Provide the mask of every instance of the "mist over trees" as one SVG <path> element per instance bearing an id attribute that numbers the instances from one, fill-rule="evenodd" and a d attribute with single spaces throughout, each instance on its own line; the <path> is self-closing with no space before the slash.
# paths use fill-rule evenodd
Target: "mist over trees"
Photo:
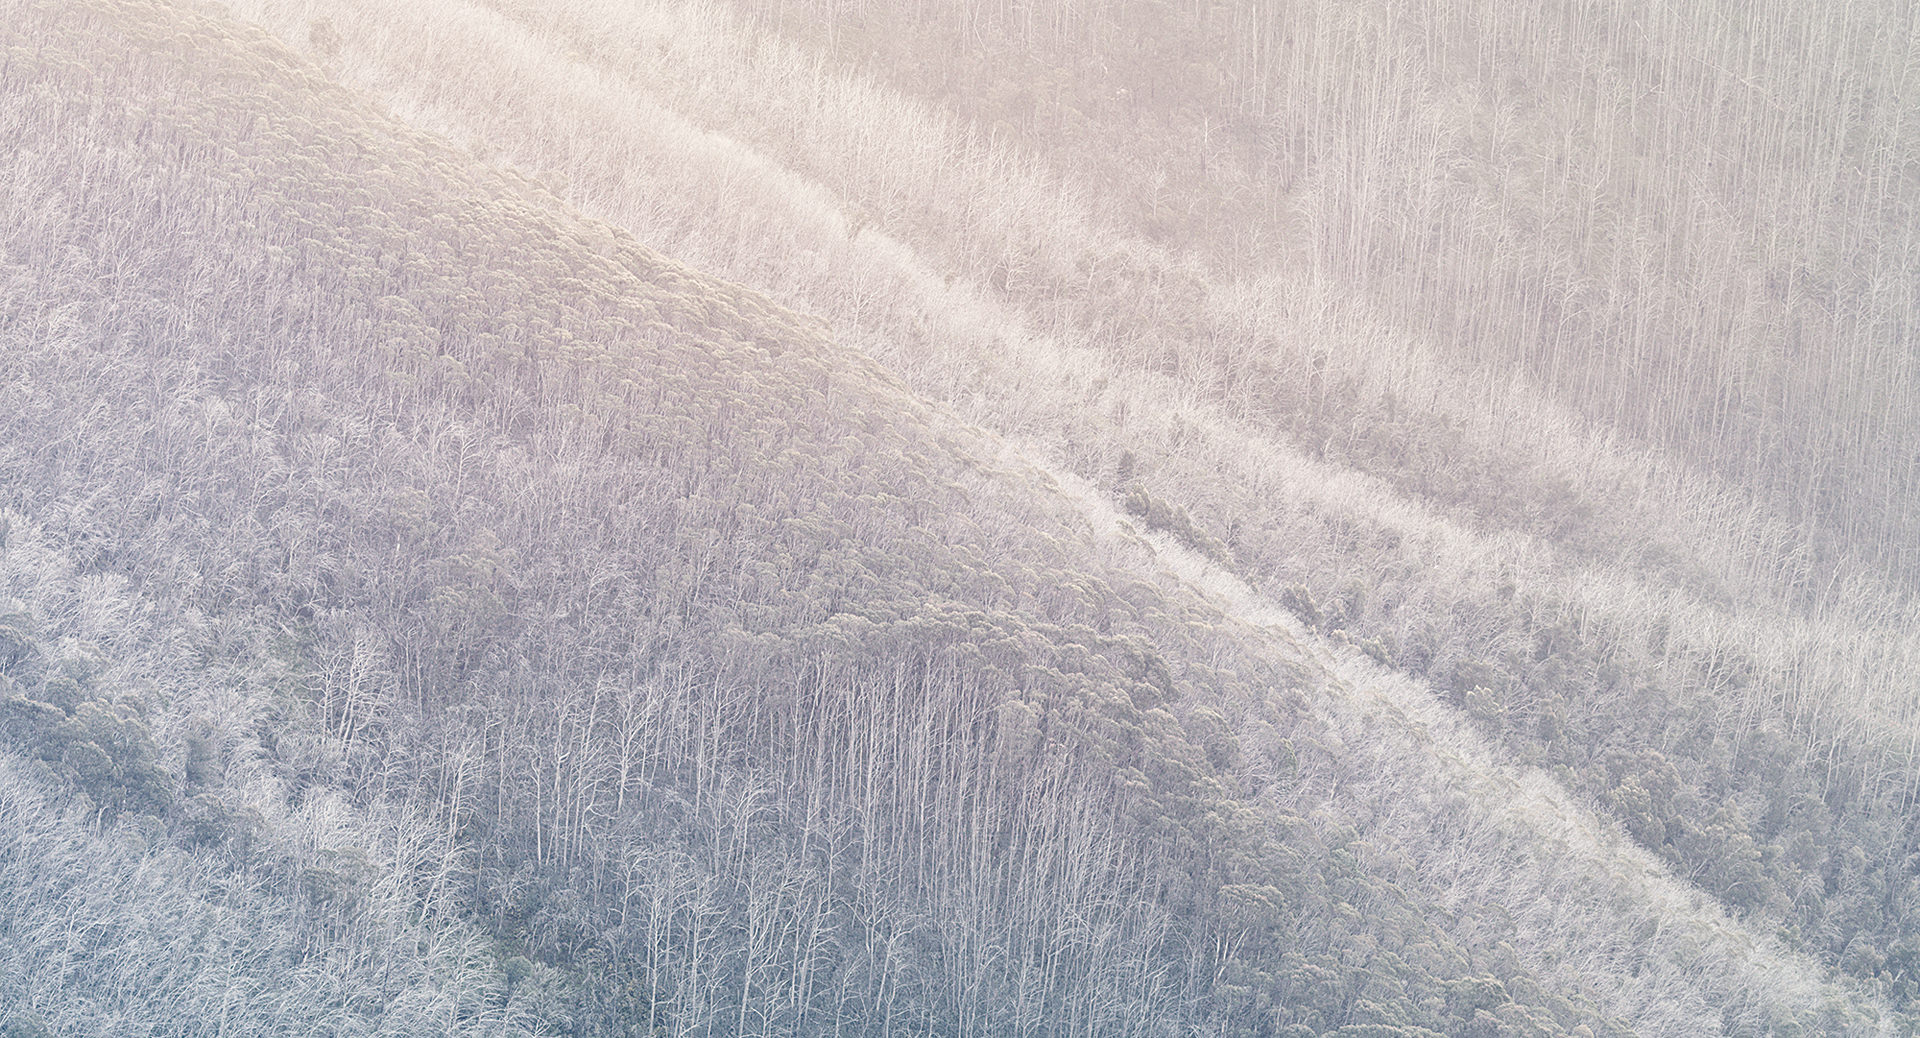
<path id="1" fill-rule="evenodd" d="M 529 4 L 0 2 L 0 845 L 0 1025 L 12 1033 L 1499 1035 L 1900 1034 L 1920 993 L 1912 493 L 1911 13 L 1864 4 L 1830 11 L 1225 4 Z"/>

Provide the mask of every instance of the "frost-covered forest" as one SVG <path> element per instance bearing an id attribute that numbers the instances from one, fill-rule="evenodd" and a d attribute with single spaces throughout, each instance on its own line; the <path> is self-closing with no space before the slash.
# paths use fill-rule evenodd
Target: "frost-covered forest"
<path id="1" fill-rule="evenodd" d="M 1910 1035 L 1920 1013 L 1920 13 L 1905 3 L 1434 4 L 1416 0 L 539 0 L 0 0 L 0 1034 L 1254 1036 Z"/>

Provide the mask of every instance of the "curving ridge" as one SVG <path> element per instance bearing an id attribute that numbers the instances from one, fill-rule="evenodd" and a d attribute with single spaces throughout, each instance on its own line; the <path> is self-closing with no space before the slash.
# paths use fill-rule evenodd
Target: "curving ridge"
<path id="1" fill-rule="evenodd" d="M 1331 643 L 1303 626 L 1297 616 L 1170 538 L 1158 534 L 1139 564 L 1174 577 L 1281 651 L 1307 659 L 1320 671 L 1320 686 L 1312 700 L 1327 739 L 1337 746 L 1346 817 L 1367 819 L 1369 838 L 1397 883 L 1419 890 L 1459 917 L 1463 937 L 1512 940 L 1523 959 L 1560 990 L 1578 993 L 1642 1034 L 1710 1033 L 1723 1026 L 1736 1032 L 1807 1006 L 1850 1001 L 1846 988 L 1827 988 L 1817 965 L 1735 920 L 1542 773 L 1505 766 L 1458 712 L 1447 707 L 1431 690 L 1381 666 L 1360 651 Z M 1132 525 L 1092 488 L 1067 476 L 1061 481 L 1098 531 L 1126 537 Z M 1485 914 L 1497 911 L 1511 921 L 1478 934 Z M 1725 1013 L 1729 1006 L 1745 1007 L 1751 1020 Z"/>
<path id="2" fill-rule="evenodd" d="M 1607 510 L 1604 558 L 1577 528 L 1545 527 L 1424 492 L 1360 452 L 1336 457 L 1263 428 L 1202 360 L 1198 372 L 1169 372 L 1104 347 L 1100 288 L 1074 289 L 1074 263 L 1105 255 L 1125 275 L 1157 270 L 1138 313 L 1148 338 L 1215 319 L 1178 310 L 1196 269 L 1091 218 L 1073 190 L 922 108 L 701 7 L 602 8 L 587 4 L 516 13 L 511 9 L 436 12 L 496 55 L 485 67 L 546 96 L 537 125 L 582 128 L 547 134 L 515 120 L 514 107 L 467 103 L 483 89 L 449 89 L 461 70 L 409 78 L 433 61 L 398 30 L 342 51 L 345 73 L 390 98 L 398 109 L 532 171 L 586 210 L 818 312 L 930 397 L 1125 498 L 1125 466 L 1154 499 L 1185 505 L 1192 545 L 1233 546 L 1233 568 L 1264 586 L 1288 589 L 1291 606 L 1395 658 L 1460 701 L 1483 681 L 1498 695 L 1475 720 L 1519 758 L 1557 766 L 1561 781 L 1610 809 L 1646 845 L 1729 904 L 1793 935 L 1816 933 L 1828 964 L 1882 970 L 1857 941 L 1904 949 L 1902 910 L 1864 906 L 1842 924 L 1809 879 L 1815 871 L 1838 883 L 1839 859 L 1809 869 L 1806 851 L 1844 830 L 1892 892 L 1905 889 L 1916 730 L 1905 675 L 1920 628 L 1882 585 L 1835 576 L 1818 606 L 1799 604 L 1806 556 L 1735 490 L 1701 495 L 1698 474 L 1610 443 L 1515 383 L 1489 413 L 1448 409 L 1482 391 L 1416 350 L 1410 360 L 1363 315 L 1303 320 L 1287 311 L 1345 307 L 1325 286 L 1286 306 L 1224 286 L 1195 298 L 1252 307 L 1223 323 L 1335 337 L 1334 368 L 1412 411 L 1436 406 L 1468 450 L 1551 495 L 1570 485 Z M 1817 797 L 1830 805 L 1807 836 L 1763 822 Z M 945 184 L 966 202 L 938 213 L 910 191 L 921 178 Z M 836 199 L 879 217 L 899 238 L 839 214 Z M 1646 812 L 1617 806 L 1671 786 L 1680 791 Z M 744 217 L 718 230 L 697 215 L 719 205 Z M 1010 282 L 993 263 L 1027 271 Z M 796 175 L 772 154 L 822 178 Z"/>
<path id="3" fill-rule="evenodd" d="M 12 182 L 4 246 L 5 539 L 7 809 L 158 884 L 156 893 L 84 901 L 126 950 L 115 960 L 70 943 L 60 975 L 8 970 L 0 994 L 55 1029 L 180 1026 L 412 1032 L 650 1028 L 680 1033 L 940 1029 L 956 1033 L 1439 1031 L 1742 1033 L 1783 1026 L 1889 1033 L 1890 1008 L 1667 874 L 1653 856 L 1417 683 L 1364 663 L 1193 552 L 1262 572 L 1200 521 L 1123 515 L 1104 459 L 1132 443 L 1150 500 L 1240 442 L 1196 389 L 1180 409 L 1125 425 L 1128 440 L 1078 439 L 1066 399 L 1138 410 L 1167 384 L 1051 344 L 884 233 L 857 229 L 773 162 L 641 106 L 584 152 L 503 151 L 533 182 L 445 146 L 564 138 L 557 121 L 631 85 L 547 54 L 556 94 L 408 93 L 440 69 L 361 47 L 420 40 L 506 68 L 544 45 L 504 20 L 449 6 L 420 26 L 286 8 L 269 22 L 388 105 L 382 116 L 255 31 L 166 4 L 14 4 L 6 60 Z M 16 840 L 0 862 L 34 891 L 0 915 L 22 968 L 65 940 L 46 919 L 89 855 L 41 853 Z M 643 240 L 832 316 L 845 350 L 811 320 L 659 256 L 561 200 Z M 1301 459 L 1291 489 L 1377 516 L 1378 486 Z M 714 230 L 723 205 L 769 185 L 783 200 Z M 1483 551 L 1505 565 L 1551 549 L 1508 538 Z M 679 148 L 695 156 L 676 180 L 639 160 Z M 183 905 L 169 927 L 130 923 L 168 897 Z M 1460 529 L 1417 549 L 1452 557 Z M 1445 522 L 1395 503 L 1422 534 Z M 721 186 L 683 199 L 661 184 Z"/>

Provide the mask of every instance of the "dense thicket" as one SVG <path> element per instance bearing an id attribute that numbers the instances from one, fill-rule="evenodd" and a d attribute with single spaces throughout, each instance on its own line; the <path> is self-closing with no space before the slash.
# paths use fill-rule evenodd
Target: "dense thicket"
<path id="1" fill-rule="evenodd" d="M 776 41 L 735 31 L 711 8 L 614 9 L 586 3 L 439 9 L 425 16 L 459 46 L 414 47 L 420 29 L 351 34 L 334 59 L 424 120 L 538 174 L 579 204 L 661 245 L 818 309 L 922 392 L 1009 436 L 1029 438 L 1142 519 L 1267 588 L 1309 624 L 1425 679 L 1513 752 L 1609 811 L 1634 837 L 1739 912 L 1902 1001 L 1914 995 L 1914 703 L 1907 678 L 1917 648 L 1912 618 L 1877 580 L 1840 581 L 1797 530 L 1771 525 L 1724 484 L 1700 493 L 1683 467 L 1609 443 L 1605 432 L 1565 421 L 1525 393 L 1447 400 L 1447 387 L 1484 395 L 1484 384 L 1437 361 L 1400 358 L 1407 344 L 1359 316 L 1305 321 L 1290 309 L 1346 306 L 1310 292 L 1275 303 L 1250 287 L 1223 286 L 1189 256 L 1128 237 L 1075 199 L 1088 180 L 1050 178 L 896 95 L 835 73 Z M 308 35 L 315 6 L 262 5 L 290 37 Z M 339 4 L 339 25 L 381 24 L 382 15 Z M 1134 153 L 1118 148 L 1074 155 L 1088 163 Z M 918 250 L 860 225 L 862 214 Z M 688 117 L 740 140 L 688 127 Z M 445 60 L 482 50 L 489 62 Z"/>
<path id="2" fill-rule="evenodd" d="M 1790 518 L 1821 559 L 1868 558 L 1906 582 L 1920 563 L 1914 414 L 1920 375 L 1911 346 L 1920 136 L 1915 14 L 1909 4 L 1560 4 L 1520 12 L 1499 4 L 1065 2 L 880 4 L 758 0 L 744 5 L 834 54 L 1007 133 L 1072 168 L 1151 234 L 1247 268 L 1335 281 L 1374 300 L 1403 332 L 1430 336 L 1455 357 L 1498 380 L 1517 367 L 1580 412 L 1675 450 L 1746 487 Z"/>
<path id="3" fill-rule="evenodd" d="M 208 1033 L 1557 1033 L 1614 1030 L 1608 1015 L 1722 1013 L 1729 1026 L 1861 1026 L 1872 1002 L 1763 961 L 1788 994 L 1825 991 L 1834 1001 L 1795 1006 L 1692 917 L 1680 942 L 1596 951 L 1623 976 L 1631 958 L 1680 1008 L 1647 1007 L 1647 989 L 1572 965 L 1550 978 L 1505 941 L 1513 926 L 1409 884 L 1420 866 L 1369 818 L 1392 816 L 1421 846 L 1512 848 L 1512 865 L 1455 862 L 1433 873 L 1553 879 L 1518 858 L 1540 838 L 1437 773 L 1403 804 L 1406 779 L 1431 753 L 1410 739 L 1342 753 L 1325 711 L 1346 695 L 1320 660 L 1273 648 L 1174 584 L 1131 576 L 1138 541 L 1125 559 L 1088 546 L 1087 527 L 1028 469 L 984 461 L 994 446 L 937 416 L 813 323 L 679 266 L 509 177 L 472 171 L 447 149 L 371 115 L 263 36 L 165 4 L 8 3 L 0 83 L 7 194 L 0 257 L 1 801 L 10 1027 Z M 1594 861 L 1629 878 L 1594 899 L 1650 898 L 1644 865 Z"/>
<path id="4" fill-rule="evenodd" d="M 1815 691 L 1800 684 L 1821 666 L 1764 664 L 1766 649 L 1723 653 L 1721 644 L 1674 646 L 1714 620 L 1602 621 L 1569 594 L 1530 595 L 1523 576 L 1431 627 L 1431 612 L 1351 623 L 1398 599 L 1397 579 L 1301 580 L 1299 566 L 1256 564 L 1267 576 L 1311 586 L 1302 615 L 1371 636 L 1452 693 L 1528 758 L 1568 768 L 1566 781 L 1614 804 L 1631 830 L 1737 906 L 1793 900 L 1795 934 L 1911 992 L 1913 867 L 1911 716 L 1899 705 L 1883 751 L 1848 752 L 1854 721 L 1832 717 L 1877 672 L 1893 703 L 1909 703 L 1901 660 L 1913 621 L 1876 622 L 1910 592 L 1914 545 L 1913 308 L 1915 101 L 1913 12 L 1903 5 L 1729 10 L 1713 3 L 1516 12 L 1454 5 L 968 5 L 757 7 L 786 30 L 917 92 L 906 57 L 937 70 L 927 94 L 1049 154 L 1148 233 L 1234 274 L 1265 267 L 1357 289 L 1399 337 L 1432 341 L 1474 380 L 1522 369 L 1549 395 L 1614 432 L 1658 443 L 1738 485 L 1794 528 L 1757 555 L 1786 559 L 1769 581 L 1804 602 L 1848 579 L 1846 559 L 1871 560 L 1887 578 L 1867 581 L 1854 621 L 1822 630 L 1820 641 L 1871 646 Z M 1129 350 L 1230 354 L 1205 380 L 1244 414 L 1272 414 L 1297 443 L 1486 523 L 1546 536 L 1561 546 L 1659 559 L 1673 548 L 1620 531 L 1619 493 L 1587 496 L 1537 466 L 1510 467 L 1459 427 L 1350 389 L 1315 349 L 1244 347 L 1216 305 L 1159 341 L 1136 325 L 1099 329 Z M 1231 531 L 1250 510 L 1189 484 L 1166 494 Z M 1878 878 L 1860 883 L 1823 846 L 1859 849 Z M 1707 576 L 1708 595 L 1738 602 L 1768 592 Z M 1253 554 L 1274 560 L 1298 540 L 1291 523 Z M 1778 723 L 1747 705 L 1756 694 L 1790 704 Z M 1758 872 L 1739 867 L 1742 830 L 1753 838 Z M 1625 610 L 1658 611 L 1657 596 L 1636 594 Z M 1683 566 L 1667 570 L 1685 587 L 1703 584 Z"/>

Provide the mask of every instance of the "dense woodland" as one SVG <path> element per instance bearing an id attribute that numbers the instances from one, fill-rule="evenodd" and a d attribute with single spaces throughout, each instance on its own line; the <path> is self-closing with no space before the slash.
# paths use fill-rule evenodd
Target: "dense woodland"
<path id="1" fill-rule="evenodd" d="M 1522 369 L 1557 400 L 1626 435 L 1659 443 L 1737 484 L 1789 521 L 1820 559 L 1855 558 L 1912 580 L 1920 549 L 1910 502 L 1920 467 L 1913 425 L 1920 361 L 1909 347 L 1916 301 L 1910 273 L 1920 239 L 1915 10 L 1908 3 L 1553 5 L 1519 12 L 1497 3 L 1066 2 L 882 4 L 753 0 L 748 8 L 834 54 L 1020 140 L 1132 215 L 1142 234 L 1201 256 L 1215 272 L 1327 277 L 1373 302 L 1401 335 L 1422 336 L 1476 370 Z"/>
<path id="2" fill-rule="evenodd" d="M 1914 392 L 1916 27 L 1898 4 L 1758 11 L 1353 4 L 917 4 L 0 0 L 0 1028 L 6 1034 L 1705 1035 L 1904 1034 L 1920 1024 L 1920 798 Z"/>

